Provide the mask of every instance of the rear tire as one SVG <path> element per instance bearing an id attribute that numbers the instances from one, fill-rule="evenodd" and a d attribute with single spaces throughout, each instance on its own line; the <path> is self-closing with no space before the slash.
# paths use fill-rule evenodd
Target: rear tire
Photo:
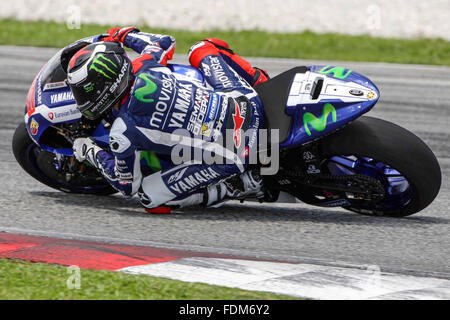
<path id="1" fill-rule="evenodd" d="M 362 214 L 401 217 L 416 213 L 427 207 L 435 198 L 439 192 L 441 184 L 441 172 L 439 164 L 435 156 L 428 146 L 419 138 L 412 133 L 401 127 L 387 121 L 370 117 L 361 117 L 346 127 L 320 141 L 320 150 L 323 158 L 342 155 L 357 155 L 375 159 L 388 165 L 402 174 L 407 180 L 412 189 L 413 195 L 412 201 L 400 209 L 388 211 L 378 210 L 368 210 L 364 208 L 352 206 L 343 208 Z"/>
<path id="2" fill-rule="evenodd" d="M 80 186 L 81 185 L 76 186 L 69 183 L 62 183 L 56 180 L 49 175 L 40 170 L 38 163 L 39 155 L 43 158 L 48 154 L 51 155 L 51 153 L 41 149 L 30 137 L 26 129 L 25 123 L 21 123 L 16 129 L 12 141 L 12 147 L 14 155 L 17 161 L 24 170 L 38 181 L 50 187 L 64 192 L 84 194 L 109 195 L 117 192 L 105 179 L 103 185 L 88 186 L 90 185 Z M 46 169 L 50 170 L 51 168 Z"/>

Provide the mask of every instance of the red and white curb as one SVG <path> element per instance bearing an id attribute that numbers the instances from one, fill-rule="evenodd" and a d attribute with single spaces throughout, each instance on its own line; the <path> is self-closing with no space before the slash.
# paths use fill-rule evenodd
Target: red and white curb
<path id="1" fill-rule="evenodd" d="M 289 263 L 270 261 L 262 261 L 241 257 L 141 246 L 107 244 L 88 241 L 69 240 L 7 233 L 0 233 L 0 258 L 8 258 L 65 265 L 76 265 L 82 268 L 114 270 L 134 274 L 143 274 L 190 282 L 196 282 L 252 290 L 263 291 L 316 299 L 450 299 L 450 280 L 380 272 L 376 265 L 360 269 L 324 266 L 300 263 Z"/>

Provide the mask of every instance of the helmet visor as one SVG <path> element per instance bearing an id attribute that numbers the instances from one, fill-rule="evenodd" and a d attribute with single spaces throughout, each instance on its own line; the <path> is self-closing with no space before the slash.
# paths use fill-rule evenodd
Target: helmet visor
<path id="1" fill-rule="evenodd" d="M 90 120 L 94 120 L 100 116 L 103 112 L 111 106 L 115 99 L 114 95 L 110 93 L 108 89 L 112 83 L 99 82 L 94 80 L 82 85 L 75 86 L 71 86 L 71 89 L 78 106 L 78 108 L 83 115 Z"/>

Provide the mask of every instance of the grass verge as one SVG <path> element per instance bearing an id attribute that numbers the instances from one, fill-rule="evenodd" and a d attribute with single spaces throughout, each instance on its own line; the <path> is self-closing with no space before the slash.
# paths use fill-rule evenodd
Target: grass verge
<path id="1" fill-rule="evenodd" d="M 124 300 L 128 299 L 173 300 L 182 300 L 186 299 L 199 300 L 234 300 L 239 299 L 246 300 L 250 299 L 281 300 L 294 299 L 293 297 L 261 292 L 243 290 L 197 283 L 189 283 L 142 275 L 132 275 L 119 272 L 80 269 L 80 289 L 69 289 L 66 282 L 73 273 L 69 273 L 68 268 L 63 266 L 28 262 L 17 260 L 0 259 L 0 300 L 20 300 L 24 299 L 29 300 L 77 299 L 90 300 L 99 299 L 104 300 L 117 299 Z"/>
<path id="2" fill-rule="evenodd" d="M 412 40 L 377 38 L 368 36 L 352 36 L 336 34 L 316 34 L 308 31 L 299 33 L 271 33 L 260 31 L 220 31 L 198 32 L 159 29 L 142 27 L 142 31 L 165 34 L 171 34 L 177 38 L 177 53 L 187 53 L 189 47 L 197 41 L 209 36 L 224 39 L 230 43 L 230 47 L 243 56 L 277 57 L 329 60 L 387 62 L 421 64 L 450 65 L 450 42 L 440 39 L 426 39 Z M 96 34 L 104 33 L 110 26 L 104 26 L 88 24 L 82 25 L 81 29 L 69 30 L 64 23 L 44 22 L 21 22 L 13 20 L 0 20 L 0 45 L 62 47 L 78 39 Z"/>

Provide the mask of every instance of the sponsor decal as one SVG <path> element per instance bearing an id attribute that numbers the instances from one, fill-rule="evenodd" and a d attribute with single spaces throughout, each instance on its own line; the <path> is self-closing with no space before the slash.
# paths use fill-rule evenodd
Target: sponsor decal
<path id="1" fill-rule="evenodd" d="M 188 111 L 189 110 L 192 93 L 192 84 L 185 83 L 179 82 L 179 86 L 177 91 L 177 95 L 175 103 L 168 127 L 182 128 L 184 122 Z"/>
<path id="2" fill-rule="evenodd" d="M 241 153 L 241 157 L 243 158 L 247 158 L 249 155 L 249 146 L 246 146 Z"/>
<path id="3" fill-rule="evenodd" d="M 54 104 L 59 103 L 63 101 L 74 100 L 74 99 L 73 95 L 71 91 L 66 91 L 66 92 L 55 94 L 53 94 L 50 96 L 51 104 Z"/>
<path id="4" fill-rule="evenodd" d="M 256 117 L 254 127 L 248 130 L 252 130 L 251 133 L 252 134 L 249 141 L 248 146 L 251 148 L 253 148 L 253 146 L 257 140 L 257 136 L 258 132 L 259 124 L 260 121 L 258 117 L 257 119 Z"/>
<path id="5" fill-rule="evenodd" d="M 44 85 L 43 91 L 51 90 L 56 89 L 62 88 L 67 86 L 66 82 L 65 81 L 61 81 L 61 82 L 48 83 Z"/>
<path id="6" fill-rule="evenodd" d="M 167 182 L 168 183 L 170 184 L 175 182 L 181 179 L 188 168 L 187 167 L 183 169 L 170 176 Z"/>
<path id="7" fill-rule="evenodd" d="M 188 130 L 195 135 L 200 135 L 205 119 L 206 112 L 208 108 L 209 102 L 209 93 L 206 91 L 198 88 L 195 94 L 193 109 L 190 115 L 189 121 L 187 127 Z"/>
<path id="8" fill-rule="evenodd" d="M 151 168 L 154 172 L 160 171 L 162 168 L 161 164 L 156 154 L 152 151 L 141 151 L 140 160 L 142 160 L 143 159 L 146 163 L 147 166 Z"/>
<path id="9" fill-rule="evenodd" d="M 334 77 L 340 79 L 344 79 L 353 71 L 342 67 L 334 67 L 326 66 L 320 70 L 319 73 L 324 74 L 332 74 L 333 76 Z"/>
<path id="10" fill-rule="evenodd" d="M 117 159 L 116 157 L 116 164 L 119 166 L 124 166 L 126 165 L 126 161 L 125 160 Z"/>
<path id="11" fill-rule="evenodd" d="M 133 175 L 126 163 L 125 161 L 116 159 L 115 164 L 114 170 L 114 174 L 116 178 L 115 180 L 118 180 L 119 184 L 123 186 L 128 185 L 133 183 Z M 114 181 L 114 177 L 109 177 L 112 179 L 109 179 Z M 110 176 L 109 174 L 106 175 Z"/>
<path id="12" fill-rule="evenodd" d="M 201 132 L 202 135 L 208 137 L 210 137 L 212 130 L 213 130 L 214 122 L 205 122 L 202 127 Z"/>
<path id="13" fill-rule="evenodd" d="M 233 115 L 233 121 L 234 125 L 233 134 L 234 143 L 236 148 L 239 148 L 241 144 L 241 129 L 245 119 L 245 111 L 244 112 L 244 117 L 242 116 L 241 115 L 241 111 L 238 103 L 235 100 L 235 112 Z"/>
<path id="14" fill-rule="evenodd" d="M 155 93 L 158 87 L 150 78 L 155 79 L 154 75 L 142 73 L 138 75 L 138 78 L 144 80 L 145 84 L 144 86 L 139 88 L 135 90 L 134 95 L 139 101 L 147 103 L 151 103 L 154 102 L 154 98 L 145 98 L 146 96 L 151 95 Z"/>
<path id="15" fill-rule="evenodd" d="M 220 102 L 220 96 L 217 94 L 212 94 L 210 97 L 210 101 L 206 117 L 206 121 L 213 121 L 216 119 L 219 106 Z"/>
<path id="16" fill-rule="evenodd" d="M 79 117 L 81 116 L 80 111 L 75 107 L 66 108 L 70 106 L 68 106 L 66 107 L 53 109 L 53 111 L 48 112 L 47 117 L 51 120 L 57 119 L 59 121 L 63 121 L 64 118 L 74 119 L 74 115 L 75 117 Z M 57 111 L 60 110 L 62 111 Z"/>
<path id="17" fill-rule="evenodd" d="M 206 63 L 201 63 L 201 69 L 203 70 L 203 74 L 208 77 L 212 76 L 211 75 L 211 70 L 209 66 L 210 65 L 204 64 Z"/>
<path id="18" fill-rule="evenodd" d="M 194 173 L 182 179 L 177 181 L 173 184 L 168 187 L 174 191 L 178 194 L 181 194 L 191 190 L 196 187 L 202 184 L 202 183 L 206 183 L 210 182 L 215 179 L 220 177 L 220 174 L 215 171 L 211 168 L 207 168 Z"/>
<path id="19" fill-rule="evenodd" d="M 92 110 L 84 110 L 83 113 L 85 114 L 89 112 L 90 113 L 94 113 L 98 111 L 98 110 L 102 110 L 106 104 L 110 102 L 109 99 L 109 98 L 111 94 L 107 92 L 106 92 L 104 96 L 102 98 L 95 106 Z M 78 106 L 81 108 L 82 108 L 82 106 Z M 88 101 L 86 104 L 89 103 Z"/>
<path id="20" fill-rule="evenodd" d="M 222 102 L 222 110 L 219 118 L 216 122 L 216 127 L 214 131 L 213 138 L 214 141 L 218 141 L 217 140 L 221 132 L 221 130 L 223 126 L 226 114 L 227 113 L 228 99 L 224 98 Z"/>
<path id="21" fill-rule="evenodd" d="M 257 105 L 252 100 L 250 103 L 252 107 L 251 111 L 253 116 L 255 120 L 254 122 L 249 129 L 250 131 L 251 129 L 251 135 L 248 144 L 249 148 L 253 148 L 254 144 L 256 143 L 259 130 L 260 126 L 260 114 L 259 116 Z"/>
<path id="22" fill-rule="evenodd" d="M 303 121 L 306 133 L 310 136 L 312 135 L 311 130 L 310 132 L 309 126 L 310 126 L 315 129 L 313 130 L 320 131 L 324 131 L 327 126 L 327 122 L 328 116 L 331 112 L 332 116 L 332 121 L 335 122 L 337 121 L 337 113 L 333 105 L 329 103 L 326 103 L 323 108 L 323 113 L 321 117 L 317 118 L 316 116 L 311 113 L 307 112 L 303 115 Z"/>
<path id="23" fill-rule="evenodd" d="M 93 91 L 94 87 L 94 83 L 90 83 L 88 84 L 83 87 L 85 91 L 86 92 L 88 93 Z"/>
<path id="24" fill-rule="evenodd" d="M 367 98 L 371 100 L 375 97 L 375 93 L 371 91 L 369 93 L 368 91 Z"/>
<path id="25" fill-rule="evenodd" d="M 211 67 L 214 71 L 214 78 L 215 78 L 221 83 L 224 88 L 227 88 L 232 87 L 232 83 L 228 76 L 225 73 L 220 61 L 217 56 L 211 56 L 213 55 L 209 56 L 209 59 L 211 63 Z"/>
<path id="26" fill-rule="evenodd" d="M 155 127 L 161 129 L 167 118 L 167 111 L 173 103 L 174 95 L 173 93 L 174 89 L 174 81 L 172 77 L 166 74 L 162 74 L 161 85 L 161 89 L 158 95 L 158 98 L 154 106 L 154 111 L 151 116 L 150 121 L 150 126 Z M 156 92 L 158 87 L 150 78 L 156 79 L 155 77 L 149 74 L 142 74 L 138 76 L 146 82 L 145 86 L 137 89 L 134 93 L 135 97 L 142 102 L 151 103 L 155 102 L 155 100 L 151 98 L 145 98 L 145 96 L 153 94 Z"/>
<path id="27" fill-rule="evenodd" d="M 126 180 L 120 176 L 118 179 L 119 179 L 119 185 L 123 186 L 132 184 L 133 180 L 132 182 L 132 179 L 128 179 Z"/>
<path id="28" fill-rule="evenodd" d="M 37 105 L 40 105 L 42 102 L 42 93 L 41 86 L 42 76 L 40 75 L 38 79 L 37 86 Z"/>
<path id="29" fill-rule="evenodd" d="M 89 68 L 89 70 L 94 70 L 99 73 L 103 75 L 105 77 L 112 80 L 111 76 L 107 74 L 109 73 L 114 76 L 118 74 L 117 73 L 117 72 L 111 69 L 114 68 L 118 69 L 117 65 L 108 58 L 107 58 L 102 54 L 97 54 L 93 60 Z"/>
<path id="30" fill-rule="evenodd" d="M 111 86 L 109 91 L 112 93 L 116 90 L 119 85 L 120 84 L 123 77 L 126 73 L 129 64 L 127 63 L 129 62 L 123 61 L 125 62 L 122 67 L 120 73 L 118 77 L 112 86 Z M 90 89 L 92 92 L 93 87 L 92 85 L 92 89 Z M 86 91 L 86 88 L 85 89 Z"/>
<path id="31" fill-rule="evenodd" d="M 209 137 L 211 135 L 218 112 L 220 103 L 220 96 L 216 94 L 212 94 L 210 97 L 210 100 L 208 108 L 206 115 L 206 118 L 201 131 L 202 135 Z"/>
<path id="32" fill-rule="evenodd" d="M 31 135 L 36 135 L 38 132 L 39 125 L 37 121 L 33 118 L 30 124 L 30 132 L 33 134 Z"/>

